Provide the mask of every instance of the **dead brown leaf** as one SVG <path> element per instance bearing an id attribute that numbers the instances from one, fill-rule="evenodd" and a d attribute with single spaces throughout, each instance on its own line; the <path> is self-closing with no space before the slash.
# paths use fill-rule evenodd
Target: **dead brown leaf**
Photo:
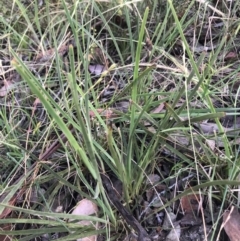
<path id="1" fill-rule="evenodd" d="M 72 214 L 77 215 L 88 215 L 97 214 L 98 210 L 98 208 L 96 204 L 91 201 L 87 199 L 82 199 L 77 205 L 73 211 Z M 76 240 L 78 241 L 95 241 L 97 240 L 97 236 L 95 235 L 87 237 L 84 238 L 78 239 Z M 83 226 L 89 225 L 93 224 L 89 221 L 83 221 L 85 220 L 78 222 L 79 224 Z M 97 229 L 97 225 L 94 225 L 94 228 Z"/>
<path id="2" fill-rule="evenodd" d="M 177 222 L 174 226 L 173 230 L 172 228 L 171 230 L 167 236 L 166 239 L 166 241 L 179 241 L 181 233 L 181 229 L 179 224 Z"/>
<path id="3" fill-rule="evenodd" d="M 235 60 L 237 59 L 238 55 L 238 53 L 233 51 L 229 52 L 228 52 L 225 57 L 224 60 L 228 61 Z"/>
<path id="4" fill-rule="evenodd" d="M 4 81 L 4 87 L 3 85 L 0 89 L 0 97 L 4 97 L 12 90 L 13 86 L 13 82 L 9 80 L 5 80 L 7 81 Z"/>
<path id="5" fill-rule="evenodd" d="M 4 219 L 5 218 L 12 212 L 12 208 L 10 208 L 6 207 L 0 215 L 0 219 Z M 9 202 L 8 204 L 12 206 L 15 205 L 17 198 L 16 196 L 13 196 Z"/>
<path id="6" fill-rule="evenodd" d="M 13 206 L 14 206 L 19 198 L 20 197 L 22 196 L 25 191 L 25 190 L 23 187 L 17 194 L 16 192 L 8 202 L 8 205 Z M 0 213 L 0 219 L 4 219 L 5 218 L 12 212 L 12 208 L 11 207 L 7 207 L 2 211 L 4 212 Z M 6 196 L 8 194 L 4 193 L 0 198 L 0 202 L 2 202 Z"/>
<path id="7" fill-rule="evenodd" d="M 43 53 L 38 54 L 35 59 L 35 61 L 39 63 L 46 62 L 50 60 L 55 56 L 56 52 L 55 48 L 53 48 L 48 50 Z M 59 47 L 58 52 L 58 54 L 61 56 L 63 56 L 68 52 L 69 46 L 70 45 L 64 44 L 63 45 Z"/>
<path id="8" fill-rule="evenodd" d="M 118 114 L 114 112 L 114 110 L 110 108 L 108 109 L 96 109 L 96 110 L 99 114 L 101 117 L 106 117 L 108 119 L 114 118 L 118 117 Z M 94 118 L 96 116 L 94 112 L 93 111 L 89 111 L 89 114 L 91 118 Z"/>
<path id="9" fill-rule="evenodd" d="M 10 231 L 12 229 L 12 225 L 10 224 L 3 224 L 0 226 L 0 230 L 1 230 L 4 231 L 2 230 Z M 10 236 L 6 235 L 2 235 L 4 234 L 0 235 L 0 241 L 12 241 L 12 238 Z"/>
<path id="10" fill-rule="evenodd" d="M 191 194 L 189 195 L 183 196 L 181 199 L 181 206 L 184 212 L 186 213 L 197 212 L 199 210 L 199 206 L 200 198 L 198 194 Z"/>
<path id="11" fill-rule="evenodd" d="M 230 240 L 231 241 L 239 241 L 240 239 L 240 215 L 237 208 L 236 207 L 232 207 L 230 211 L 225 211 L 225 213 L 223 215 L 223 221 L 224 229 L 228 236 Z"/>
<path id="12" fill-rule="evenodd" d="M 161 113 L 164 109 L 164 105 L 162 102 L 160 105 L 155 108 L 155 109 L 150 112 L 152 113 Z"/>
<path id="13" fill-rule="evenodd" d="M 180 201 L 181 207 L 185 214 L 183 218 L 181 220 L 181 225 L 197 225 L 201 223 L 201 219 L 197 216 L 199 210 L 200 200 L 200 196 L 197 194 L 192 194 L 184 196 L 183 196 Z"/>

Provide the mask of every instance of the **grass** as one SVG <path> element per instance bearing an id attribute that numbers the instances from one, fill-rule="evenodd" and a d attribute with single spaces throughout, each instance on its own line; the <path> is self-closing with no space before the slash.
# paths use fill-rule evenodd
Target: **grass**
<path id="1" fill-rule="evenodd" d="M 212 229 L 207 240 L 215 240 L 217 236 L 226 241 L 226 234 L 220 229 L 223 212 L 230 206 L 239 204 L 239 137 L 238 75 L 239 21 L 237 17 L 240 6 L 239 2 L 223 3 L 196 1 L 184 1 L 180 4 L 174 1 L 120 1 L 116 2 L 92 1 L 46 1 L 42 4 L 38 1 L 27 2 L 17 0 L 0 12 L 1 37 L 0 96 L 0 188 L 1 192 L 0 213 L 1 235 L 8 235 L 18 240 L 42 240 L 44 236 L 51 240 L 74 240 L 97 233 L 99 240 L 123 240 L 134 231 L 128 220 L 121 216 L 118 209 L 110 199 L 102 175 L 108 176 L 113 184 L 118 181 L 122 184 L 121 203 L 152 237 L 157 225 L 163 227 L 156 214 L 185 216 L 179 201 L 190 194 L 200 195 L 202 203 L 199 208 L 210 211 L 211 221 L 204 221 L 205 211 L 201 225 Z M 99 208 L 98 217 L 73 215 L 71 211 L 82 198 L 92 200 Z M 91 226 L 79 227 L 77 220 L 89 220 L 100 225 L 98 231 Z M 101 69 L 99 75 L 89 72 L 89 65 Z M 154 235 L 166 237 L 172 226 Z M 47 152 L 53 143 L 60 143 L 50 156 Z M 159 178 L 156 184 L 152 179 L 152 173 Z M 180 240 L 187 240 L 182 230 Z M 61 212 L 56 212 L 56 208 L 61 206 Z M 233 57 L 227 58 L 228 53 L 232 53 Z M 74 219 L 76 223 L 68 221 Z"/>

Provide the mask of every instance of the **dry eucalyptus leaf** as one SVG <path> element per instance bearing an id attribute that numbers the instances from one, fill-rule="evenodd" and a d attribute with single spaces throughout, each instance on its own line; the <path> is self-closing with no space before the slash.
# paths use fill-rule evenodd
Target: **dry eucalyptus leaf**
<path id="1" fill-rule="evenodd" d="M 224 229 L 228 236 L 230 240 L 231 241 L 239 241 L 240 239 L 240 215 L 237 208 L 236 207 L 232 207 L 230 211 L 225 211 L 225 213 L 223 215 L 223 221 Z"/>
<path id="2" fill-rule="evenodd" d="M 72 213 L 74 215 L 82 215 L 86 216 L 90 215 L 95 214 L 97 215 L 98 209 L 97 205 L 91 201 L 86 199 L 84 199 L 80 201 L 75 208 Z M 78 239 L 76 240 L 79 241 L 95 241 L 97 240 L 97 236 L 95 235 L 87 237 Z M 96 230 L 98 228 L 96 223 L 96 225 L 91 224 L 93 223 L 92 222 L 82 220 L 84 221 L 79 221 L 78 224 L 80 224 L 82 226 L 93 225 Z"/>

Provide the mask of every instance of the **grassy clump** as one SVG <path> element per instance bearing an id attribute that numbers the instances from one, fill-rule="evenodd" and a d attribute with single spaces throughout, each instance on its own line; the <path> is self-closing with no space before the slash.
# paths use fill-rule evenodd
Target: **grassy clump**
<path id="1" fill-rule="evenodd" d="M 11 224 L 8 231 L 0 231 L 1 234 L 13 236 L 20 240 L 42 239 L 47 235 L 49 239 L 70 240 L 96 233 L 104 240 L 122 240 L 132 231 L 127 220 L 119 218 L 119 212 L 109 199 L 102 180 L 102 175 L 109 177 L 113 183 L 121 183 L 120 195 L 122 203 L 149 233 L 156 230 L 157 220 L 154 215 L 164 212 L 166 216 L 171 211 L 178 214 L 179 200 L 190 193 L 199 194 L 203 203 L 202 208 L 210 210 L 211 228 L 210 240 L 215 240 L 217 234 L 224 239 L 224 234 L 219 231 L 223 211 L 231 204 L 237 205 L 239 201 L 238 195 L 231 190 L 238 185 L 239 166 L 238 147 L 239 106 L 238 99 L 238 46 L 239 32 L 237 16 L 240 6 L 237 2 L 231 5 L 227 4 L 187 1 L 181 4 L 170 1 L 166 2 L 150 1 L 136 2 L 66 1 L 24 2 L 17 0 L 1 13 L 0 90 L 0 155 L 1 201 L 0 206 L 1 224 Z M 99 218 L 88 217 L 101 225 L 99 230 L 88 229 L 69 222 L 71 210 L 82 197 L 93 201 L 100 207 Z M 158 181 L 153 185 L 151 174 L 158 176 Z M 61 213 L 55 210 L 61 205 Z M 87 217 L 76 217 L 79 221 Z M 149 213 L 149 206 L 154 210 Z M 151 188 L 154 194 L 149 194 Z"/>

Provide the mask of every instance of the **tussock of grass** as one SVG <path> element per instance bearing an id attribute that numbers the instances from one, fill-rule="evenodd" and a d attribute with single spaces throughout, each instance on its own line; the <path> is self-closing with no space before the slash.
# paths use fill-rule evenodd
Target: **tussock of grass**
<path id="1" fill-rule="evenodd" d="M 0 42 L 0 169 L 1 191 L 0 214 L 0 225 L 11 224 L 11 230 L 0 230 L 0 234 L 13 236 L 20 240 L 41 240 L 45 235 L 50 240 L 75 240 L 80 237 L 97 234 L 101 240 L 122 240 L 132 232 L 132 227 L 124 217 L 120 220 L 118 211 L 109 198 L 102 181 L 101 174 L 121 183 L 121 200 L 125 207 L 141 224 L 149 234 L 156 230 L 155 214 L 163 211 L 167 216 L 170 209 L 177 213 L 180 199 L 190 193 L 199 194 L 212 217 L 210 241 L 218 236 L 224 241 L 224 233 L 219 231 L 222 213 L 230 205 L 239 205 L 239 194 L 232 191 L 239 186 L 239 153 L 238 80 L 239 64 L 238 55 L 239 35 L 238 18 L 240 3 L 232 1 L 225 4 L 200 1 L 168 2 L 156 1 L 116 2 L 88 1 L 46 1 L 42 4 L 38 1 L 25 2 L 17 0 L 9 7 L 4 8 L 0 14 L 1 35 Z M 99 230 L 79 226 L 68 221 L 71 217 L 70 211 L 82 197 L 94 201 L 100 209 L 99 217 L 75 217 L 76 220 L 88 219 L 99 224 Z M 158 183 L 149 187 L 150 173 L 160 176 Z M 89 70 L 89 65 L 101 67 L 104 71 L 96 75 Z M 146 203 L 146 197 L 152 187 L 154 198 Z M 55 212 L 58 206 L 63 206 L 60 213 Z M 152 213 L 147 213 L 149 206 L 153 209 Z M 158 191 L 159 185 L 166 189 Z"/>

